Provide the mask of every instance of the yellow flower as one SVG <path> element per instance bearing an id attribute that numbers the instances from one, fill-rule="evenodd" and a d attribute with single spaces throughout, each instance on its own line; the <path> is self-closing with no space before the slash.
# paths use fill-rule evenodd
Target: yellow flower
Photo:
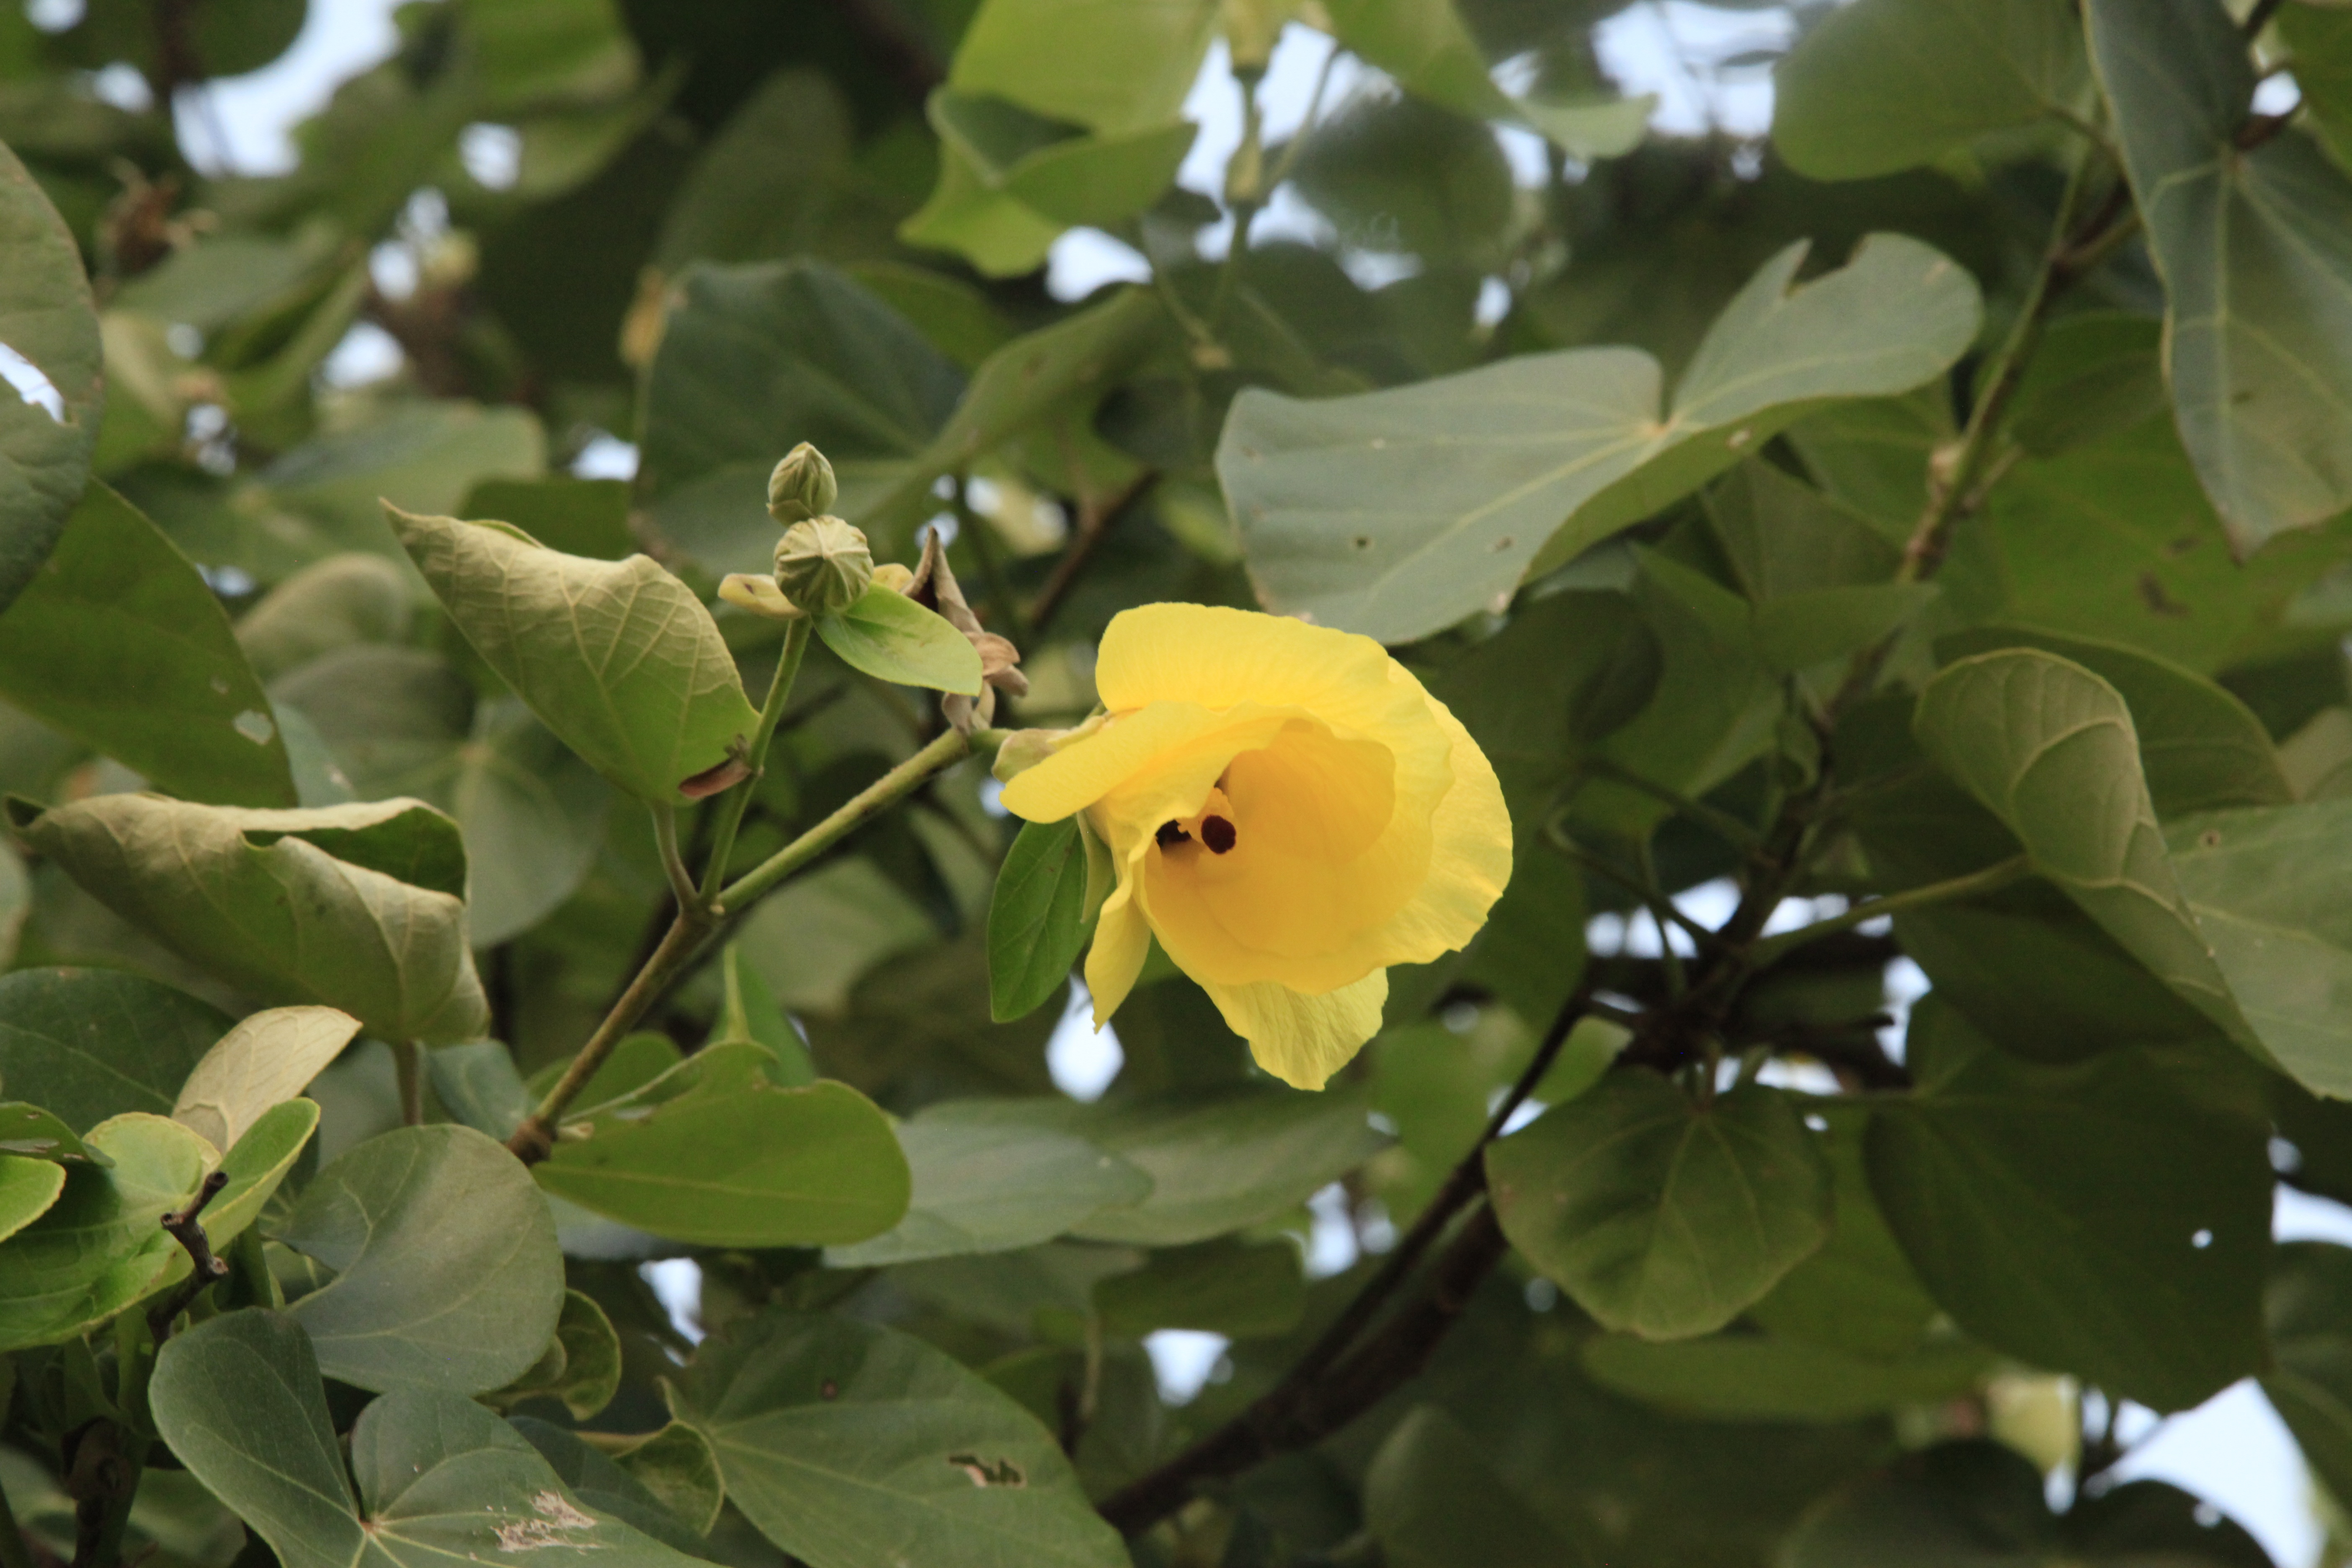
<path id="1" fill-rule="evenodd" d="M 1081 811 L 1112 853 L 1118 885 L 1104 901 L 1086 972 L 1098 1028 L 1130 992 L 1155 934 L 1173 962 L 1201 984 L 1266 1070 L 1301 1089 L 1318 1089 L 1379 1029 L 1390 964 L 1427 962 L 1469 941 L 1501 892 L 1512 865 L 1510 824 L 1493 768 L 1460 723 L 1374 640 L 1265 614 L 1165 603 L 1123 612 L 1112 621 L 1100 647 L 1096 678 L 1108 719 L 1013 778 L 1002 797 L 1008 811 L 1031 821 L 1057 821 Z"/>

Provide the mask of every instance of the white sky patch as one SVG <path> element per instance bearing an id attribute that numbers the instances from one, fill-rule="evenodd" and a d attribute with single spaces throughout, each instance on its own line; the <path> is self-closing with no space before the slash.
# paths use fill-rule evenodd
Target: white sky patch
<path id="1" fill-rule="evenodd" d="M 640 460 L 637 445 L 600 431 L 584 445 L 571 465 L 571 470 L 575 478 L 632 480 L 635 476 Z"/>
<path id="2" fill-rule="evenodd" d="M 1162 1399 L 1171 1405 L 1188 1405 L 1210 1381 L 1232 1342 L 1224 1336 L 1201 1331 L 1162 1330 L 1147 1335 L 1141 1342 L 1151 1361 Z"/>
<path id="3" fill-rule="evenodd" d="M 1097 1033 L 1093 1025 L 1090 995 L 1082 981 L 1073 980 L 1065 1011 L 1046 1046 L 1047 1067 L 1056 1087 L 1075 1100 L 1088 1101 L 1098 1100 L 1119 1072 L 1125 1059 L 1114 1028 L 1107 1026 Z"/>
<path id="4" fill-rule="evenodd" d="M 690 1342 L 698 1343 L 706 1336 L 699 1317 L 702 1275 L 699 1265 L 690 1258 L 677 1258 L 641 1263 L 638 1272 L 664 1309 L 676 1331 Z"/>
<path id="5" fill-rule="evenodd" d="M 61 395 L 47 374 L 24 356 L 5 343 L 0 343 L 0 379 L 13 388 L 24 402 L 42 408 L 55 422 L 65 423 L 65 405 Z"/>

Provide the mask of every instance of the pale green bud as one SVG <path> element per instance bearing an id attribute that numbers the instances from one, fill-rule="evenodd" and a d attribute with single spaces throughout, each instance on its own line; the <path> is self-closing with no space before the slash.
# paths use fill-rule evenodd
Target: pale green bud
<path id="1" fill-rule="evenodd" d="M 792 449 L 775 467 L 769 481 L 767 508 L 774 521 L 786 527 L 830 513 L 837 499 L 838 486 L 830 462 L 811 444 L 803 441 Z"/>
<path id="2" fill-rule="evenodd" d="M 793 605 L 811 615 L 839 614 L 865 593 L 875 573 L 867 540 L 862 531 L 836 517 L 822 516 L 791 524 L 774 552 L 775 582 Z"/>

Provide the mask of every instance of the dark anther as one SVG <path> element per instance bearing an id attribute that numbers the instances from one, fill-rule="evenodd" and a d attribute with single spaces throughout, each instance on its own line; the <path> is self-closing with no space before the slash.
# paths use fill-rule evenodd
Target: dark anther
<path id="1" fill-rule="evenodd" d="M 1178 843 L 1189 840 L 1190 837 L 1178 822 L 1171 820 L 1161 824 L 1155 833 L 1156 843 L 1164 849 L 1171 847 Z"/>
<path id="2" fill-rule="evenodd" d="M 1201 824 L 1201 839 L 1212 852 L 1221 856 L 1234 848 L 1237 839 L 1236 829 L 1231 822 L 1221 816 L 1211 816 L 1203 818 Z"/>

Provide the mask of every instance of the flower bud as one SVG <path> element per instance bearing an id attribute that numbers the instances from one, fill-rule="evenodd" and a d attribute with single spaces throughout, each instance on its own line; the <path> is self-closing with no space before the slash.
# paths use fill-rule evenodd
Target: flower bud
<path id="1" fill-rule="evenodd" d="M 875 573 L 867 541 L 862 531 L 836 517 L 822 516 L 791 524 L 774 553 L 775 582 L 793 605 L 812 615 L 837 614 L 848 608 L 866 591 Z"/>
<path id="2" fill-rule="evenodd" d="M 777 522 L 787 527 L 828 514 L 837 500 L 838 489 L 834 470 L 823 454 L 811 444 L 803 441 L 792 449 L 772 470 L 768 488 L 767 509 Z"/>

